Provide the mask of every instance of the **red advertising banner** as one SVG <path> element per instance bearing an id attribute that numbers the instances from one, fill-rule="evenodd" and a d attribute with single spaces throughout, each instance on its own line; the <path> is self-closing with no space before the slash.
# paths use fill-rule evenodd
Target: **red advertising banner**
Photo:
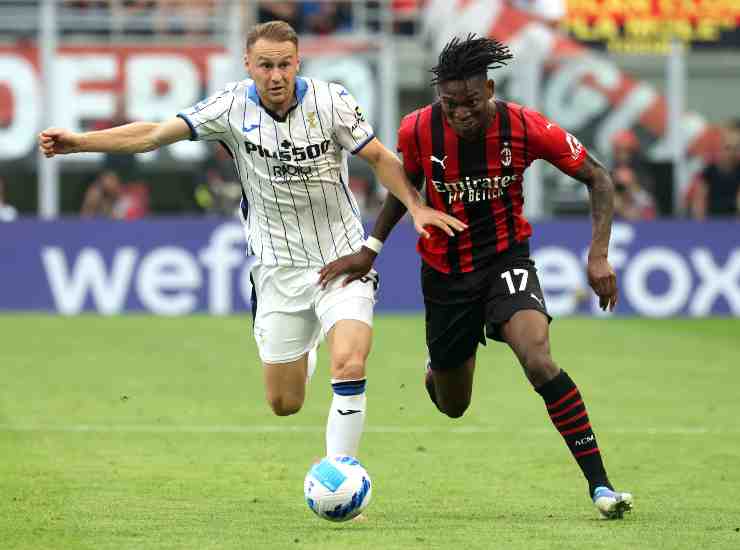
<path id="1" fill-rule="evenodd" d="M 191 46 L 148 45 L 140 46 L 100 45 L 60 47 L 55 58 L 53 88 L 39 75 L 39 54 L 35 44 L 26 43 L 16 46 L 0 46 L 0 163 L 24 158 L 35 150 L 36 133 L 41 129 L 45 114 L 41 111 L 43 94 L 48 93 L 53 104 L 53 125 L 77 131 L 90 128 L 97 123 L 114 119 L 143 120 L 163 120 L 223 88 L 226 83 L 246 77 L 245 68 L 234 65 L 223 47 L 211 45 Z M 372 118 L 378 83 L 367 56 L 353 54 L 371 51 L 378 47 L 367 42 L 323 39 L 302 42 L 303 70 L 317 78 L 343 82 L 352 90 L 368 116 Z M 201 144 L 177 144 L 172 150 L 174 156 L 180 160 L 199 159 Z"/>

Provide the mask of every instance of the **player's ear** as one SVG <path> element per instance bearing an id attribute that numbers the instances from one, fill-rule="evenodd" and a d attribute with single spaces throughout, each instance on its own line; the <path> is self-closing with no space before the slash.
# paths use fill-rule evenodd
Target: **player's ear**
<path id="1" fill-rule="evenodd" d="M 495 90 L 495 82 L 490 79 L 486 81 L 486 88 L 487 98 L 490 99 L 494 96 Z"/>
<path id="2" fill-rule="evenodd" d="M 297 58 L 296 67 L 296 72 L 300 72 L 301 62 L 301 57 Z"/>

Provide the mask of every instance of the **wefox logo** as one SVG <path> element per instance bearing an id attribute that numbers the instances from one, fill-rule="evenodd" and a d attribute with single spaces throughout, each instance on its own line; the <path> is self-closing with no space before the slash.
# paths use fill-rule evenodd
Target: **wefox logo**
<path id="1" fill-rule="evenodd" d="M 293 147 L 289 141 L 282 141 L 279 152 L 274 152 L 261 145 L 255 144 L 248 140 L 245 140 L 246 151 L 251 154 L 256 152 L 261 158 L 270 158 L 284 162 L 298 162 L 315 159 L 324 154 L 328 151 L 330 144 L 330 140 L 325 140 L 320 143 L 314 143 L 304 147 Z"/>
<path id="2" fill-rule="evenodd" d="M 249 271 L 253 260 L 244 257 L 244 231 L 240 223 L 227 223 L 214 228 L 207 244 L 200 249 L 192 250 L 178 246 L 158 246 L 147 250 L 132 246 L 122 246 L 109 252 L 86 246 L 76 255 L 68 255 L 63 247 L 47 246 L 41 250 L 41 259 L 57 311 L 65 315 L 77 314 L 89 308 L 106 315 L 118 314 L 131 308 L 136 309 L 137 303 L 147 311 L 160 315 L 185 315 L 204 308 L 213 314 L 229 314 L 236 306 L 249 304 L 251 295 Z"/>

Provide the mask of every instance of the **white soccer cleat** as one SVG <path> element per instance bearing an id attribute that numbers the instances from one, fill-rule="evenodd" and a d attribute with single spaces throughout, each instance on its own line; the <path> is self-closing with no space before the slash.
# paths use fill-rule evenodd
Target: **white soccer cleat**
<path id="1" fill-rule="evenodd" d="M 595 506 L 604 518 L 609 519 L 621 519 L 625 512 L 631 512 L 633 505 L 633 499 L 632 494 L 624 492 L 613 491 L 607 487 L 601 486 L 594 489 L 593 502 Z"/>

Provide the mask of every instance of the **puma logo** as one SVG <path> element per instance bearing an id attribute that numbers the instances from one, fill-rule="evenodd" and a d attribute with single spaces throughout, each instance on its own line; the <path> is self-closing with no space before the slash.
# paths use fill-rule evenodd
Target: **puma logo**
<path id="1" fill-rule="evenodd" d="M 443 170 L 445 170 L 446 169 L 445 162 L 448 157 L 446 154 L 441 160 L 436 157 L 437 156 L 432 155 L 431 154 L 430 159 L 431 162 L 435 162 L 441 165 Z"/>
<path id="2" fill-rule="evenodd" d="M 544 304 L 542 300 L 536 295 L 534 293 L 530 293 L 530 296 L 538 302 L 540 306 L 544 308 Z"/>
<path id="3" fill-rule="evenodd" d="M 546 129 L 550 130 L 549 129 L 553 126 L 553 123 L 549 122 L 548 123 L 546 127 Z"/>
<path id="4" fill-rule="evenodd" d="M 357 410 L 349 409 L 345 410 L 337 409 L 337 411 L 340 415 L 344 416 L 362 412 L 360 411 L 362 410 Z"/>

